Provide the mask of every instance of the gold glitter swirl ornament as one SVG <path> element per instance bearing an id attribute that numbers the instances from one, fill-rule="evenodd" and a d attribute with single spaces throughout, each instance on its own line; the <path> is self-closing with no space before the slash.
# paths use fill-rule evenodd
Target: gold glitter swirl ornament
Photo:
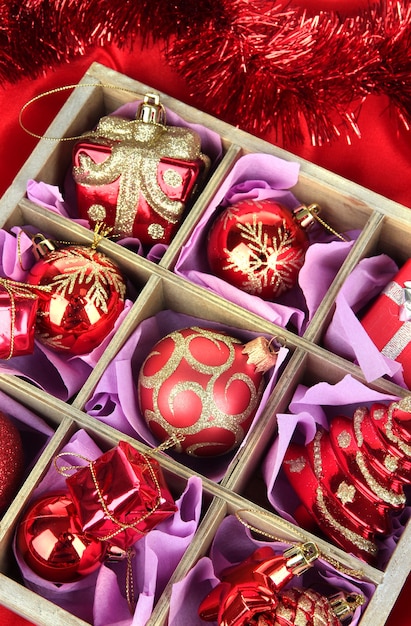
<path id="1" fill-rule="evenodd" d="M 177 435 L 183 440 L 176 447 L 176 451 L 199 457 L 222 455 L 238 447 L 248 431 L 259 404 L 265 384 L 262 370 L 274 364 L 276 356 L 270 349 L 267 341 L 266 348 L 271 357 L 261 368 L 253 363 L 253 356 L 245 352 L 245 346 L 241 341 L 225 333 L 194 326 L 175 331 L 162 338 L 152 349 L 140 369 L 138 380 L 138 393 L 141 412 L 154 435 L 160 442 Z"/>
<path id="2" fill-rule="evenodd" d="M 101 221 L 111 227 L 114 234 L 124 237 L 128 236 L 137 237 L 144 246 L 156 243 L 169 243 L 177 229 L 187 203 L 199 181 L 210 165 L 209 157 L 201 153 L 201 141 L 199 135 L 191 129 L 167 126 L 164 111 L 157 94 L 147 94 L 138 110 L 136 119 L 132 120 L 117 116 L 106 116 L 99 121 L 96 130 L 75 145 L 73 153 L 73 175 L 76 185 L 78 210 L 81 217 L 89 220 L 91 226 Z"/>

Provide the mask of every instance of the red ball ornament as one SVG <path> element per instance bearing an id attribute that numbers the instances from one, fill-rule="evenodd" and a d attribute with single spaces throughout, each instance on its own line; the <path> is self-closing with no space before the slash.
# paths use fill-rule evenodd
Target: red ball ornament
<path id="1" fill-rule="evenodd" d="M 153 348 L 141 367 L 138 379 L 138 393 L 141 412 L 154 435 L 161 441 L 177 435 L 183 440 L 176 447 L 177 451 L 200 457 L 222 455 L 237 447 L 245 436 L 253 419 L 263 392 L 264 381 L 261 369 L 252 363 L 252 357 L 248 356 L 241 341 L 222 332 L 196 327 L 191 327 L 177 330 L 162 338 Z M 276 356 L 272 355 L 270 366 Z"/>
<path id="2" fill-rule="evenodd" d="M 89 353 L 99 345 L 113 328 L 118 317 L 123 310 L 126 287 L 123 277 L 118 267 L 108 257 L 91 246 L 71 245 L 57 250 L 48 239 L 42 239 L 37 246 L 39 259 L 31 269 L 27 280 L 31 285 L 50 286 L 50 292 L 40 294 L 36 323 L 36 337 L 40 342 L 58 352 L 64 352 L 71 355 L 79 355 Z"/>
<path id="3" fill-rule="evenodd" d="M 23 471 L 23 462 L 24 458 L 21 437 L 17 428 L 9 418 L 4 413 L 0 412 L 0 514 L 6 509 L 12 501 L 21 480 Z"/>
<path id="4" fill-rule="evenodd" d="M 83 533 L 72 501 L 67 494 L 61 493 L 42 497 L 31 505 L 24 515 L 18 527 L 16 536 L 17 548 L 27 564 L 34 572 L 43 578 L 55 583 L 65 583 L 74 582 L 95 571 L 100 564 L 104 556 L 105 548 L 104 544 L 96 539 L 88 537 Z"/>
<path id="5" fill-rule="evenodd" d="M 225 209 L 214 222 L 209 233 L 207 248 L 208 263 L 214 274 L 231 284 L 248 293 L 270 300 L 291 289 L 296 283 L 299 272 L 303 264 L 309 243 L 305 230 L 313 221 L 313 214 L 319 210 L 315 204 L 310 207 L 299 207 L 292 212 L 274 200 L 257 200 L 247 199 Z"/>

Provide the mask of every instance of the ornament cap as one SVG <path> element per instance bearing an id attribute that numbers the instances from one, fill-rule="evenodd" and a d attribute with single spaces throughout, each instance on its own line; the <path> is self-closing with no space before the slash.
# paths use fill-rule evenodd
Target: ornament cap
<path id="1" fill-rule="evenodd" d="M 304 542 L 306 543 L 294 545 L 283 553 L 286 560 L 286 566 L 295 576 L 301 575 L 311 567 L 313 562 L 319 557 L 319 552 L 318 548 L 314 542 Z"/>
<path id="2" fill-rule="evenodd" d="M 41 233 L 38 233 L 32 237 L 33 253 L 37 260 L 39 260 L 45 256 L 49 253 L 56 250 L 56 246 L 53 241 L 47 238 Z"/>
<path id="3" fill-rule="evenodd" d="M 166 121 L 165 116 L 165 110 L 163 106 L 160 102 L 160 95 L 153 93 L 147 93 L 144 97 L 143 102 L 139 105 L 136 116 L 136 120 L 149 124 L 156 124 L 165 125 Z"/>
<path id="4" fill-rule="evenodd" d="M 316 220 L 316 216 L 320 213 L 320 209 L 319 205 L 315 204 L 310 204 L 309 206 L 301 205 L 295 208 L 292 213 L 294 218 L 301 228 L 306 229 L 310 228 Z"/>
<path id="5" fill-rule="evenodd" d="M 363 605 L 365 600 L 361 594 L 346 594 L 343 592 L 339 592 L 329 597 L 329 601 L 332 608 L 335 614 L 340 620 L 344 620 L 353 616 L 353 614 L 356 608 Z"/>
<path id="6" fill-rule="evenodd" d="M 247 363 L 255 365 L 256 372 L 264 373 L 274 366 L 277 360 L 278 351 L 275 350 L 272 345 L 274 338 L 269 342 L 265 337 L 260 336 L 252 340 L 251 340 L 244 345 L 242 352 L 248 356 Z M 283 343 L 285 343 L 284 339 Z"/>

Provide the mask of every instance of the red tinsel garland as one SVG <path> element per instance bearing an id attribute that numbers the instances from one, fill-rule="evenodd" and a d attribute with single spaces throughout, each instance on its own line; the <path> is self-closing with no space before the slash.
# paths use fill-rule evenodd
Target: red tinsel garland
<path id="1" fill-rule="evenodd" d="M 183 76 L 197 101 L 228 122 L 259 134 L 270 128 L 276 130 L 283 143 L 301 141 L 308 134 L 313 145 L 321 145 L 343 136 L 349 141 L 353 134 L 359 134 L 358 117 L 362 101 L 371 94 L 387 95 L 407 130 L 411 124 L 411 5 L 405 0 L 382 0 L 352 16 L 342 17 L 335 11 L 321 11 L 314 14 L 281 2 L 241 0 L 197 0 L 194 4 L 181 0 L 158 0 L 154 2 L 128 0 L 118 3 L 90 0 L 86 3 L 76 0 L 26 0 L 0 3 L 0 77 L 11 82 L 23 75 L 36 76 L 44 70 L 88 52 L 92 47 L 114 43 L 120 47 L 131 47 L 136 40 L 162 42 L 165 60 Z"/>

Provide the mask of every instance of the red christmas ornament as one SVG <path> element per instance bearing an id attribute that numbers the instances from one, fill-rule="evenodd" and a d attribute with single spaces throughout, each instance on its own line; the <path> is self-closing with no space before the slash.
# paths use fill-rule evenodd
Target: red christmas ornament
<path id="1" fill-rule="evenodd" d="M 200 457 L 225 454 L 239 445 L 247 432 L 257 409 L 264 387 L 263 370 L 271 366 L 277 357 L 266 348 L 267 362 L 261 367 L 255 365 L 253 345 L 249 354 L 249 347 L 243 345 L 241 341 L 222 332 L 196 327 L 173 331 L 155 345 L 143 364 L 138 377 L 138 393 L 141 412 L 154 435 L 161 441 L 177 435 L 182 440 L 176 447 L 177 451 Z"/>
<path id="2" fill-rule="evenodd" d="M 383 355 L 400 363 L 403 367 L 404 380 L 407 387 L 411 390 L 411 258 L 401 268 L 394 278 L 385 288 L 375 302 L 362 318 L 361 322 L 371 339 Z"/>
<path id="3" fill-rule="evenodd" d="M 140 453 L 126 442 L 120 441 L 118 445 L 67 478 L 67 485 L 78 516 L 80 527 L 89 536 L 125 551 L 160 523 L 174 514 L 177 508 L 165 481 L 161 468 L 157 461 Z"/>
<path id="4" fill-rule="evenodd" d="M 352 419 L 342 416 L 335 417 L 331 422 L 329 432 L 322 429 L 318 430 L 313 440 L 307 445 L 290 444 L 285 455 L 283 466 L 289 481 L 300 498 L 303 508 L 295 512 L 296 519 L 307 526 L 307 515 L 326 534 L 345 550 L 368 562 L 374 562 L 377 555 L 376 537 L 387 535 L 391 532 L 390 512 L 402 510 L 406 503 L 403 487 L 411 482 L 411 398 L 405 398 L 399 402 L 387 406 L 380 404 L 373 405 L 370 410 L 361 407 L 356 410 Z"/>
<path id="5" fill-rule="evenodd" d="M 28 283 L 34 286 L 50 286 L 50 293 L 43 295 L 39 301 L 36 324 L 36 338 L 48 347 L 58 352 L 64 352 L 71 355 L 79 355 L 89 353 L 99 345 L 113 328 L 118 317 L 123 310 L 126 288 L 124 279 L 118 267 L 105 255 L 97 250 L 95 245 L 89 246 L 71 245 L 58 249 L 48 240 L 43 238 L 38 241 L 36 248 L 39 258 L 28 274 Z"/>
<path id="6" fill-rule="evenodd" d="M 300 207 L 292 212 L 274 200 L 252 200 L 248 199 L 226 208 L 213 224 L 208 236 L 207 255 L 211 270 L 222 279 L 248 293 L 270 300 L 291 289 L 296 283 L 299 272 L 304 262 L 305 254 L 309 244 L 305 229 L 313 220 L 313 213 L 318 211 L 318 206 Z"/>
<path id="7" fill-rule="evenodd" d="M 209 158 L 201 153 L 201 141 L 198 133 L 186 128 L 165 126 L 165 112 L 156 94 L 147 94 L 138 111 L 136 121 L 115 116 L 108 116 L 101 119 L 90 141 L 85 140 L 76 144 L 73 154 L 73 174 L 76 185 L 78 210 L 81 217 L 88 219 L 92 226 L 99 222 L 103 222 L 112 228 L 113 233 L 124 237 L 131 236 L 138 238 L 142 244 L 169 243 L 177 230 L 187 203 L 200 178 L 209 167 Z"/>
<path id="8" fill-rule="evenodd" d="M 2 513 L 10 504 L 14 497 L 22 477 L 24 456 L 21 438 L 18 429 L 8 417 L 4 413 L 0 412 L 0 513 Z"/>
<path id="9" fill-rule="evenodd" d="M 42 497 L 31 505 L 22 518 L 18 527 L 16 535 L 17 547 L 28 566 L 37 574 L 47 580 L 57 583 L 69 583 L 80 579 L 96 570 L 104 557 L 105 547 L 99 540 L 87 536 L 83 533 L 72 501 L 67 494 L 61 493 Z"/>
<path id="10" fill-rule="evenodd" d="M 38 299 L 37 295 L 32 293 L 27 287 L 17 282 L 6 279 L 0 278 L 0 359 L 9 359 L 15 356 L 19 356 L 32 354 L 34 349 L 35 322 L 38 305 Z"/>
<path id="11" fill-rule="evenodd" d="M 299 546 L 295 546 L 286 551 L 281 555 L 276 555 L 270 547 L 259 548 L 245 561 L 224 571 L 220 582 L 201 603 L 199 609 L 199 616 L 206 621 L 216 621 L 221 626 L 243 626 L 260 622 L 251 620 L 263 614 L 271 619 L 266 623 L 271 626 L 277 623 L 271 620 L 279 605 L 279 593 L 288 582 L 296 575 L 300 575 L 308 569 L 319 555 L 318 550 L 313 543 L 306 543 Z"/>

